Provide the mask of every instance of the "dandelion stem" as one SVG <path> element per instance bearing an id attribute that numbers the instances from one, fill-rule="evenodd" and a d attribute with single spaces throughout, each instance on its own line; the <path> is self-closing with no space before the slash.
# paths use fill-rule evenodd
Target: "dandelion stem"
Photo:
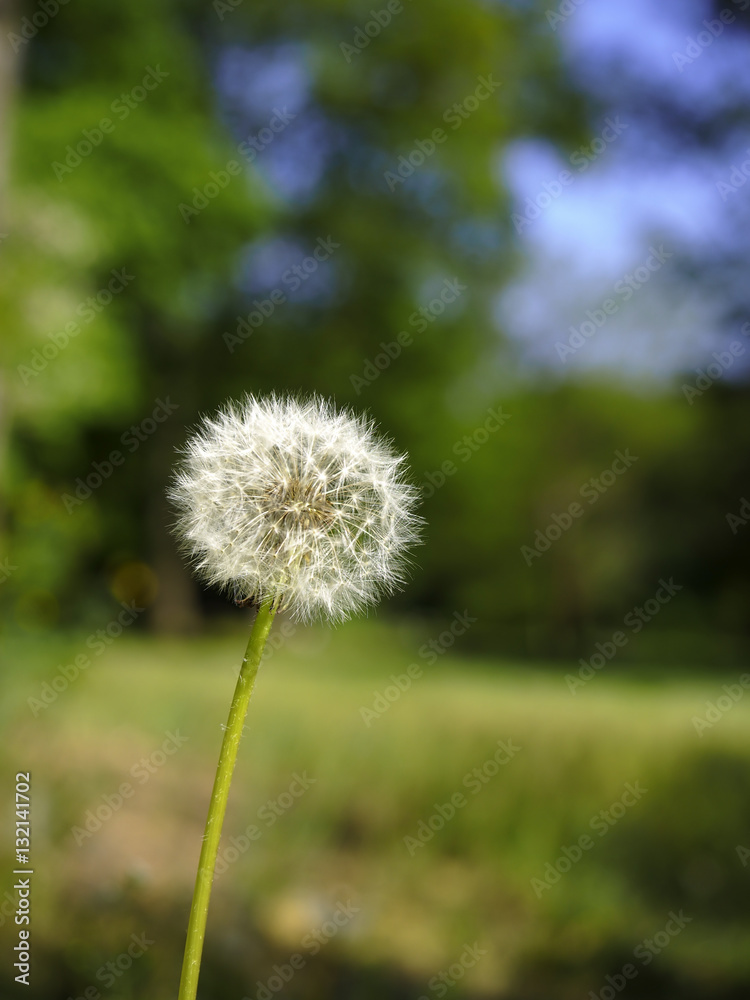
<path id="1" fill-rule="evenodd" d="M 260 607 L 252 627 L 246 651 L 237 682 L 224 735 L 214 784 L 210 802 L 190 913 L 178 1000 L 195 1000 L 196 996 L 210 896 L 229 791 L 246 714 L 263 652 L 274 617 L 276 608 L 271 601 L 265 601 Z"/>

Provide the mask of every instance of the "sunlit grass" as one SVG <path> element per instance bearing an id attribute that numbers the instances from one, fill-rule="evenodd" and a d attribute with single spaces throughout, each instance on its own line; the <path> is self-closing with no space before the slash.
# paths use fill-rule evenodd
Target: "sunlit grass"
<path id="1" fill-rule="evenodd" d="M 657 961 L 662 969 L 691 968 L 697 976 L 749 969 L 739 944 L 714 953 L 695 944 L 702 933 L 734 941 L 741 923 L 742 869 L 735 847 L 749 839 L 750 696 L 741 700 L 699 737 L 692 723 L 735 677 L 679 681 L 664 674 L 637 681 L 611 666 L 572 696 L 561 669 L 490 663 L 449 650 L 430 665 L 417 651 L 430 634 L 426 627 L 365 622 L 338 629 L 296 629 L 263 665 L 251 707 L 230 803 L 222 850 L 254 824 L 261 833 L 216 879 L 216 907 L 241 899 L 270 937 L 291 951 L 337 899 L 356 898 L 363 914 L 332 944 L 358 961 L 395 963 L 417 977 L 429 977 L 469 942 L 480 941 L 489 955 L 467 975 L 466 986 L 490 990 L 519 976 L 529 961 L 609 970 L 680 905 L 697 917 L 701 931 L 686 930 Z M 27 703 L 86 640 L 71 639 L 66 648 L 18 646 L 19 666 L 6 674 L 4 710 L 16 767 L 32 768 L 37 803 L 37 852 L 55 859 L 50 914 L 58 913 L 70 884 L 117 888 L 133 878 L 147 892 L 188 900 L 221 732 L 244 644 L 242 632 L 177 640 L 126 634 L 119 638 L 34 719 Z M 531 882 L 587 831 L 594 838 L 592 849 L 538 897 Z M 590 824 L 636 781 L 649 791 L 600 837 Z M 125 782 L 134 793 L 89 836 L 72 833 Z M 420 847 L 419 830 L 458 792 L 466 803 Z M 423 670 L 397 699 L 375 702 L 413 662 Z M 495 773 L 478 776 L 501 740 L 521 748 Z M 158 751 L 175 732 L 188 739 L 172 754 Z M 299 795 L 294 789 L 295 774 L 310 783 Z"/>

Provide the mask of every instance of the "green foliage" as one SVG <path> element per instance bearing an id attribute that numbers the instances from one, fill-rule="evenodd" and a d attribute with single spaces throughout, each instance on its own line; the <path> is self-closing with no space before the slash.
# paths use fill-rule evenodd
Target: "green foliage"
<path id="1" fill-rule="evenodd" d="M 663 930 L 671 911 L 683 911 L 691 922 L 647 963 L 637 961 L 639 991 L 659 985 L 672 997 L 709 984 L 739 991 L 750 981 L 742 845 L 748 849 L 748 704 L 742 699 L 699 735 L 694 724 L 738 677 L 678 684 L 652 671 L 649 683 L 622 680 L 604 672 L 574 696 L 558 675 L 446 653 L 435 666 L 416 653 L 427 632 L 363 622 L 338 629 L 292 629 L 278 622 L 276 647 L 262 667 L 235 776 L 220 857 L 230 861 L 216 879 L 206 975 L 216 978 L 216 997 L 239 993 L 289 957 L 341 898 L 361 907 L 361 915 L 323 949 L 322 959 L 350 970 L 361 991 L 385 972 L 415 996 L 474 940 L 488 953 L 467 975 L 456 995 L 587 995 L 634 958 L 634 949 Z M 160 940 L 147 965 L 135 971 L 150 982 L 168 983 L 177 973 L 196 853 L 210 784 L 243 635 L 189 642 L 122 638 L 36 718 L 43 735 L 29 750 L 37 800 L 49 803 L 50 825 L 39 830 L 37 867 L 48 875 L 35 938 L 83 989 L 100 963 L 118 953 L 136 922 Z M 62 658 L 62 649 L 34 652 L 28 642 L 13 651 L 28 665 L 25 680 L 5 687 L 6 730 L 13 736 L 29 726 L 28 696 L 53 678 L 48 664 Z M 76 900 L 76 920 L 86 921 L 94 898 L 121 916 L 74 965 L 62 942 L 83 939 L 59 919 Z M 79 833 L 87 820 L 126 781 L 134 791 L 91 835 Z M 316 996 L 317 966 L 313 961 L 295 982 L 300 996 Z M 423 670 L 397 698 L 392 675 L 404 675 L 411 661 Z M 262 935 L 262 958 L 251 948 L 221 949 L 228 936 L 251 940 Z M 488 767 L 500 740 L 519 749 L 499 768 Z M 153 766 L 168 732 L 188 740 Z M 592 842 L 566 871 L 564 848 L 573 849 L 583 834 Z M 229 848 L 253 825 L 261 834 L 233 857 Z M 460 793 L 453 817 L 441 823 L 437 815 Z M 295 773 L 308 783 L 302 794 L 288 795 Z M 636 799 L 620 807 L 627 786 L 640 790 Z M 73 637 L 65 662 L 85 643 Z M 142 782 L 144 758 L 153 769 Z"/>
<path id="2" fill-rule="evenodd" d="M 401 608 L 445 615 L 464 606 L 480 619 L 471 641 L 518 655 L 582 655 L 619 626 L 632 604 L 648 599 L 661 575 L 683 581 L 684 592 L 649 631 L 645 658 L 735 661 L 744 648 L 748 533 L 731 534 L 724 518 L 738 507 L 745 488 L 745 391 L 716 385 L 690 405 L 681 395 L 641 394 L 604 384 L 555 386 L 520 380 L 514 353 L 495 326 L 492 302 L 520 262 L 499 160 L 513 139 L 538 136 L 569 148 L 585 139 L 589 108 L 560 63 L 556 38 L 534 6 L 413 0 L 373 38 L 364 33 L 371 7 L 332 0 L 276 5 L 139 2 L 111 11 L 81 0 L 63 8 L 23 51 L 0 295 L 6 331 L 2 341 L 3 550 L 14 568 L 0 593 L 13 625 L 36 631 L 84 619 L 95 623 L 111 594 L 152 604 L 151 624 L 175 629 L 197 619 L 196 590 L 175 557 L 163 495 L 174 454 L 198 414 L 246 391 L 316 391 L 371 413 L 410 456 L 416 479 L 424 485 L 429 534 Z M 612 462 L 617 450 L 631 448 L 639 461 L 530 567 L 522 553 Z M 85 481 L 164 398 L 178 408 L 87 496 Z M 273 95 L 292 76 L 291 121 L 261 152 L 240 151 L 268 123 Z M 328 238 L 339 245 L 297 292 L 282 277 Z M 111 282 L 113 270 L 134 276 L 109 304 L 82 319 L 85 303 Z M 276 289 L 285 299 L 248 336 L 236 330 Z M 208 199 L 204 189 L 235 160 L 241 172 Z M 500 408 L 513 416 L 495 432 L 486 433 L 487 416 Z M 101 139 L 76 163 L 76 147 L 94 131 Z M 291 175 L 308 180 L 305 189 L 285 189 Z M 79 323 L 66 347 L 66 323 Z"/>

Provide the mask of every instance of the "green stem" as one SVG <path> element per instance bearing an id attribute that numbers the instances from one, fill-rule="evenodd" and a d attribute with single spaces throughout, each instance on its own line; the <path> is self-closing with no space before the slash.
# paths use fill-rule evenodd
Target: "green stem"
<path id="1" fill-rule="evenodd" d="M 178 1000 L 195 1000 L 211 890 L 228 795 L 246 714 L 263 652 L 276 610 L 271 601 L 266 601 L 260 607 L 252 627 L 245 655 L 237 682 L 224 735 L 209 808 L 190 913 Z"/>

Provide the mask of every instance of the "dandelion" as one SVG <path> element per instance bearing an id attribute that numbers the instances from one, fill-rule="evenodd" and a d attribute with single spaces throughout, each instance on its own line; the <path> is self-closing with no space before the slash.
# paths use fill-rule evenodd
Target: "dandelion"
<path id="1" fill-rule="evenodd" d="M 238 604 L 253 604 L 257 609 L 224 734 L 200 858 L 189 923 L 179 1000 L 195 1000 L 212 881 L 232 774 L 246 713 L 260 661 L 276 610 L 286 608 L 297 621 L 342 621 L 399 588 L 405 581 L 409 548 L 419 541 L 421 519 L 415 513 L 418 491 L 405 480 L 405 456 L 394 454 L 388 442 L 378 436 L 372 422 L 315 396 L 305 400 L 276 396 L 263 399 L 247 396 L 240 404 L 230 403 L 214 417 L 207 418 L 186 445 L 169 494 L 179 514 L 174 530 L 200 578 L 229 592 Z"/>
<path id="2" fill-rule="evenodd" d="M 315 397 L 304 402 L 275 396 L 262 400 L 249 396 L 239 405 L 231 404 L 205 424 L 189 442 L 171 494 L 181 514 L 175 528 L 196 569 L 206 581 L 230 591 L 237 601 L 283 602 L 296 620 L 308 622 L 316 619 L 343 620 L 404 583 L 404 553 L 417 537 L 418 520 L 413 513 L 417 491 L 402 479 L 404 457 L 396 455 L 376 436 L 372 423 Z"/>

